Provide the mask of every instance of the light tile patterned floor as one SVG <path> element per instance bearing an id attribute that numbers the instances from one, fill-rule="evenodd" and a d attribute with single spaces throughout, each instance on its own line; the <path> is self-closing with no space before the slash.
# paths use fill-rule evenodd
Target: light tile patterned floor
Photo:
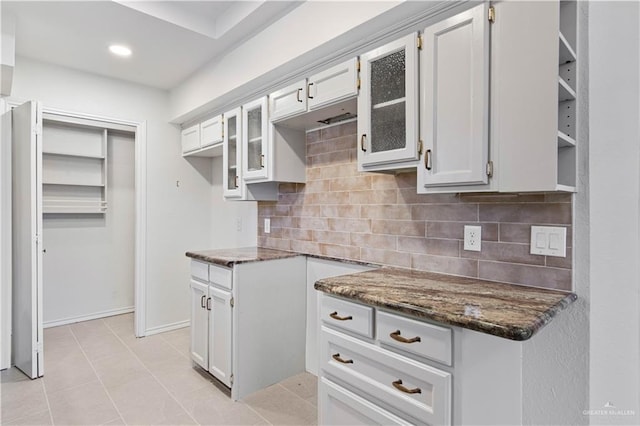
<path id="1" fill-rule="evenodd" d="M 226 389 L 218 383 L 206 372 L 193 366 L 189 356 L 189 327 L 140 339 L 133 337 L 133 314 L 128 314 L 64 326 L 45 329 L 45 374 L 43 379 L 30 380 L 15 368 L 2 371 L 0 390 L 1 407 L 0 420 L 1 425 L 49 425 L 200 424 L 223 425 L 266 424 L 315 425 L 317 421 L 316 393 L 317 385 L 315 376 L 305 373 L 290 378 L 249 396 L 242 401 L 232 402 Z"/>

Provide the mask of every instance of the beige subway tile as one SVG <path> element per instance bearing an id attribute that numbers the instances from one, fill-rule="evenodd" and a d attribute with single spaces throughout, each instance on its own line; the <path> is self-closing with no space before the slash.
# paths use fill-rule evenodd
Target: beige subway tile
<path id="1" fill-rule="evenodd" d="M 343 258 L 347 259 L 356 260 L 360 259 L 360 248 L 352 246 L 340 245 L 332 244 L 320 243 L 320 255 L 336 258 Z"/>
<path id="2" fill-rule="evenodd" d="M 340 191 L 338 192 L 329 192 L 321 193 L 317 194 L 319 204 L 349 204 L 350 200 L 350 191 Z"/>
<path id="3" fill-rule="evenodd" d="M 290 210 L 291 216 L 298 217 L 320 217 L 321 207 L 317 205 L 297 205 L 291 207 Z"/>
<path id="4" fill-rule="evenodd" d="M 329 229 L 328 219 L 324 218 L 310 217 L 299 217 L 299 225 L 301 229 L 322 230 Z"/>
<path id="5" fill-rule="evenodd" d="M 368 219 L 360 219 L 338 218 L 330 218 L 325 220 L 329 221 L 328 222 L 328 229 L 335 231 L 358 232 L 371 232 L 371 221 Z"/>
<path id="6" fill-rule="evenodd" d="M 296 193 L 297 191 L 296 183 L 280 183 L 278 187 L 278 191 L 280 194 L 289 193 Z"/>
<path id="7" fill-rule="evenodd" d="M 258 202 L 257 207 L 258 217 L 268 217 L 273 216 L 275 215 L 278 204 L 275 203 L 277 202 Z"/>
<path id="8" fill-rule="evenodd" d="M 290 206 L 285 204 L 284 205 L 278 204 L 277 203 L 274 214 L 276 216 L 289 216 L 290 214 Z"/>
<path id="9" fill-rule="evenodd" d="M 550 267 L 570 269 L 572 268 L 572 248 L 567 248 L 566 253 L 566 257 L 546 256 L 546 266 Z"/>
<path id="10" fill-rule="evenodd" d="M 306 154 L 309 158 L 310 157 L 328 152 L 330 151 L 326 149 L 326 145 L 327 145 L 326 141 L 316 141 L 318 142 L 311 143 L 307 143 L 306 148 Z"/>
<path id="11" fill-rule="evenodd" d="M 374 219 L 403 220 L 411 220 L 411 210 L 410 206 L 399 204 L 387 204 L 385 205 L 365 205 L 361 206 L 361 217 Z"/>
<path id="12" fill-rule="evenodd" d="M 305 241 L 291 240 L 291 250 L 297 252 L 310 254 L 321 255 L 319 243 L 310 241 Z"/>
<path id="13" fill-rule="evenodd" d="M 357 131 L 357 121 L 346 123 L 321 129 L 321 137 L 323 140 L 335 138 L 340 136 L 351 135 L 356 135 Z"/>
<path id="14" fill-rule="evenodd" d="M 478 223 L 472 222 L 468 223 L 462 222 L 448 222 L 436 221 L 434 222 L 426 221 L 426 236 L 430 238 L 463 239 L 464 237 L 464 226 L 467 225 L 482 226 L 481 237 L 482 241 L 498 241 L 498 224 L 494 223 Z"/>
<path id="15" fill-rule="evenodd" d="M 531 203 L 529 204 L 480 204 L 479 215 L 480 221 L 497 222 L 526 223 L 555 224 L 571 224 L 571 204 L 563 203 Z"/>
<path id="16" fill-rule="evenodd" d="M 489 280 L 510 283 L 570 291 L 571 289 L 571 270 L 567 269 L 555 268 L 498 262 L 488 261 L 479 261 L 479 278 Z"/>
<path id="17" fill-rule="evenodd" d="M 415 188 L 401 188 L 398 192 L 398 203 L 403 204 L 454 204 L 459 202 L 459 198 L 457 194 L 417 194 Z"/>
<path id="18" fill-rule="evenodd" d="M 557 192 L 558 193 L 552 192 L 554 193 L 545 193 L 545 202 L 556 203 L 571 203 L 573 199 L 573 193 Z"/>
<path id="19" fill-rule="evenodd" d="M 309 241 L 313 241 L 313 230 L 309 229 L 289 228 L 284 228 L 283 238 L 292 240 Z"/>
<path id="20" fill-rule="evenodd" d="M 320 179 L 322 174 L 322 168 L 320 167 L 307 167 L 306 170 L 306 176 L 307 182 L 318 179 Z"/>
<path id="21" fill-rule="evenodd" d="M 476 222 L 478 219 L 478 206 L 474 204 L 457 204 L 453 205 L 449 204 L 433 204 L 431 205 L 414 205 L 411 207 L 412 211 L 412 218 L 415 220 L 442 221 L 455 221 Z"/>
<path id="22" fill-rule="evenodd" d="M 546 196 L 542 193 L 526 193 L 522 194 L 516 193 L 464 193 L 460 195 L 460 201 L 466 203 L 489 203 L 493 204 L 504 203 L 528 203 L 535 202 L 537 203 L 544 202 Z"/>
<path id="23" fill-rule="evenodd" d="M 405 172 L 403 173 L 394 174 L 378 173 L 372 173 L 372 188 L 375 189 L 400 189 L 398 188 L 411 189 L 416 194 L 416 187 L 417 179 L 416 172 Z"/>
<path id="24" fill-rule="evenodd" d="M 335 179 L 343 177 L 357 176 L 362 174 L 357 171 L 357 163 L 348 162 L 350 163 L 330 165 L 325 167 L 320 168 L 320 179 Z"/>
<path id="25" fill-rule="evenodd" d="M 313 231 L 313 240 L 320 243 L 334 244 L 343 245 L 350 245 L 350 236 L 349 232 L 320 231 Z"/>
<path id="26" fill-rule="evenodd" d="M 307 144 L 315 142 L 320 140 L 321 138 L 321 131 L 322 130 L 318 129 L 306 133 L 306 142 Z"/>
<path id="27" fill-rule="evenodd" d="M 303 204 L 304 196 L 303 194 L 295 193 L 280 193 L 278 196 L 278 203 L 284 205 L 298 205 Z"/>
<path id="28" fill-rule="evenodd" d="M 307 181 L 305 193 L 308 194 L 320 192 L 325 192 L 331 190 L 332 185 L 332 181 L 328 179 L 321 180 L 317 180 Z"/>
<path id="29" fill-rule="evenodd" d="M 398 267 L 407 268 L 411 267 L 411 254 L 397 251 L 371 248 L 363 248 L 361 250 L 361 260 L 369 262 Z"/>
<path id="30" fill-rule="evenodd" d="M 262 247 L 270 248 L 289 251 L 292 250 L 291 245 L 291 240 L 287 239 L 274 238 L 268 237 L 259 237 L 259 246 Z"/>
<path id="31" fill-rule="evenodd" d="M 524 244 L 497 242 L 483 242 L 481 245 L 481 252 L 468 251 L 461 248 L 461 257 L 483 260 L 489 260 L 512 263 L 539 265 L 545 265 L 545 256 L 535 255 L 530 254 L 530 248 L 529 244 Z M 460 241 L 462 247 L 464 242 Z"/>
<path id="32" fill-rule="evenodd" d="M 351 150 L 343 150 L 341 151 L 337 151 L 326 153 L 321 154 L 313 156 L 307 157 L 307 164 L 313 167 L 332 165 L 342 163 L 347 163 L 351 161 Z"/>
<path id="33" fill-rule="evenodd" d="M 285 228 L 294 228 L 298 227 L 299 218 L 291 216 L 274 216 L 270 218 L 272 227 Z M 262 226 L 264 222 L 260 221 L 258 226 Z"/>
<path id="34" fill-rule="evenodd" d="M 499 240 L 502 242 L 509 242 L 530 244 L 531 226 L 538 225 L 545 226 L 544 224 L 534 223 L 499 223 Z M 567 247 L 572 247 L 572 226 L 565 226 L 567 237 L 566 243 Z"/>
<path id="35" fill-rule="evenodd" d="M 354 246 L 361 247 L 375 248 L 389 250 L 396 250 L 397 246 L 396 243 L 397 237 L 390 235 L 382 235 L 366 233 L 351 233 L 351 237 L 350 244 Z"/>
<path id="36" fill-rule="evenodd" d="M 360 218 L 360 206 L 356 205 L 323 205 L 321 208 L 321 216 L 328 218 Z"/>
<path id="37" fill-rule="evenodd" d="M 459 240 L 443 239 L 438 239 L 419 237 L 414 237 L 398 236 L 398 250 L 414 253 L 423 254 L 430 254 L 442 256 L 448 256 L 455 257 L 459 256 Z"/>
<path id="38" fill-rule="evenodd" d="M 424 254 L 411 254 L 411 265 L 412 269 L 470 277 L 476 277 L 478 272 L 478 261 L 473 259 L 467 259 L 456 257 L 449 257 Z"/>
<path id="39" fill-rule="evenodd" d="M 352 204 L 389 204 L 396 203 L 397 199 L 397 190 L 365 190 L 359 191 L 351 191 L 349 197 L 349 202 Z"/>
<path id="40" fill-rule="evenodd" d="M 401 220 L 372 220 L 372 233 L 377 234 L 404 235 L 407 236 L 425 236 L 425 222 L 421 221 Z"/>
<path id="41" fill-rule="evenodd" d="M 331 184 L 330 187 L 331 191 L 342 191 L 363 190 L 367 190 L 371 189 L 371 176 L 354 176 L 350 177 L 345 177 L 338 179 L 331 180 Z"/>

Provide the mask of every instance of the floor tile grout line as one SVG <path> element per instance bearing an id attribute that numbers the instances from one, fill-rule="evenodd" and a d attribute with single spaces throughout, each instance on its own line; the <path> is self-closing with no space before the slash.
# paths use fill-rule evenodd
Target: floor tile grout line
<path id="1" fill-rule="evenodd" d="M 306 399 L 303 398 L 299 395 L 294 392 L 290 389 L 280 383 L 277 384 L 282 387 L 286 390 L 300 399 L 310 405 L 317 408 L 315 405 Z"/>
<path id="2" fill-rule="evenodd" d="M 185 358 L 190 360 L 191 358 L 183 353 L 179 348 L 172 343 L 162 335 L 164 333 L 159 333 L 160 337 L 168 344 L 177 351 Z"/>
<path id="3" fill-rule="evenodd" d="M 124 418 L 117 405 L 113 399 L 104 383 L 97 372 L 92 362 L 89 358 L 84 350 L 72 328 L 70 326 L 70 331 L 74 339 L 78 345 L 85 358 L 89 364 L 92 370 L 96 376 L 99 382 L 106 394 L 116 411 L 122 422 L 126 424 Z M 100 321 L 114 334 L 110 327 L 108 327 L 107 323 L 102 320 Z"/>
<path id="4" fill-rule="evenodd" d="M 195 424 L 200 424 L 174 395 L 155 375 L 149 368 L 138 356 L 120 336 L 116 334 L 110 326 L 105 321 L 105 325 L 127 349 L 136 359 L 151 376 L 167 393 L 183 410 Z M 162 340 L 166 342 L 164 338 L 161 336 Z M 175 350 L 177 349 L 171 347 Z"/>
<path id="5" fill-rule="evenodd" d="M 50 420 L 52 425 L 56 424 L 54 422 L 51 408 L 48 395 L 46 388 L 46 384 L 45 383 L 44 378 L 42 378 L 42 386 L 46 402 L 48 410 Z"/>
<path id="6" fill-rule="evenodd" d="M 262 415 L 248 403 L 241 401 L 242 403 L 243 404 L 252 411 L 259 417 L 265 421 L 268 425 L 272 425 L 274 424 L 267 419 L 267 418 Z"/>

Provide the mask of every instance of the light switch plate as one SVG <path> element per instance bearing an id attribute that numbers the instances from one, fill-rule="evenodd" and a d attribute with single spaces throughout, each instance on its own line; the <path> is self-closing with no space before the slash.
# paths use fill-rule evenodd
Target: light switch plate
<path id="1" fill-rule="evenodd" d="M 270 218 L 265 218 L 264 221 L 264 233 L 269 234 L 270 232 Z"/>
<path id="2" fill-rule="evenodd" d="M 566 227 L 531 226 L 530 254 L 560 257 L 566 257 Z"/>

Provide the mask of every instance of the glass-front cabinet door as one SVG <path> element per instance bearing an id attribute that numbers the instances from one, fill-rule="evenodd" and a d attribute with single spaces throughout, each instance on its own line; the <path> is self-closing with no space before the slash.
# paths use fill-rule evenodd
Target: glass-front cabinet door
<path id="1" fill-rule="evenodd" d="M 376 170 L 375 166 L 387 164 L 393 165 L 398 163 L 414 162 L 419 159 L 418 144 L 418 56 L 417 33 L 413 33 L 400 39 L 361 55 L 361 89 L 358 100 L 358 165 L 360 170 Z"/>
<path id="2" fill-rule="evenodd" d="M 243 140 L 244 147 L 243 152 L 243 168 L 243 178 L 245 181 L 258 180 L 263 180 L 268 178 L 268 135 L 267 96 L 243 105 L 242 110 Z"/>
<path id="3" fill-rule="evenodd" d="M 241 124 L 242 120 L 241 108 L 239 107 L 224 113 L 224 127 L 223 158 L 224 171 L 223 176 L 223 194 L 225 198 L 243 198 L 244 186 L 242 179 L 242 128 Z"/>

